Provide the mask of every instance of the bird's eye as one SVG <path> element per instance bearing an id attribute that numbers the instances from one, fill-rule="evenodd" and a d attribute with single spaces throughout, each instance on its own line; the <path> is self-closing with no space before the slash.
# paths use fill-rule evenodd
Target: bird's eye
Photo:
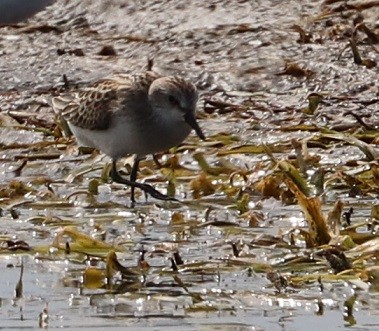
<path id="1" fill-rule="evenodd" d="M 171 104 L 177 104 L 177 101 L 175 97 L 171 95 L 170 96 L 169 94 L 168 99 Z"/>

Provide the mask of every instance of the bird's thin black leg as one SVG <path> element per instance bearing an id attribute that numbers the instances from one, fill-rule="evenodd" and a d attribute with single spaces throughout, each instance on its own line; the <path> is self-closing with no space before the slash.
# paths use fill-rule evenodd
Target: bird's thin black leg
<path id="1" fill-rule="evenodd" d="M 137 178 L 138 171 L 140 160 L 140 159 L 137 155 L 134 161 L 130 175 L 130 181 L 132 182 L 136 182 Z M 135 202 L 135 199 L 134 195 L 135 191 L 135 187 L 133 185 L 131 188 L 131 201 L 134 202 Z"/>
<path id="2" fill-rule="evenodd" d="M 155 189 L 150 185 L 130 180 L 127 179 L 121 176 L 117 170 L 116 163 L 115 159 L 112 161 L 111 176 L 112 180 L 119 183 L 130 186 L 132 189 L 135 188 L 139 188 L 156 199 L 170 201 L 177 201 L 177 199 L 168 196 L 161 193 Z M 130 198 L 132 199 L 132 203 L 134 204 L 134 195 Z"/>
<path id="3" fill-rule="evenodd" d="M 160 168 L 162 167 L 162 165 L 158 158 L 155 154 L 152 154 L 153 159 L 156 165 Z"/>

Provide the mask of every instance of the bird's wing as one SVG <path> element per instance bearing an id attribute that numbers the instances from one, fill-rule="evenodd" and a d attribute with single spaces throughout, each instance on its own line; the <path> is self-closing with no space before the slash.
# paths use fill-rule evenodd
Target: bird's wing
<path id="1" fill-rule="evenodd" d="M 159 77 L 156 73 L 148 72 L 143 74 L 129 75 L 119 75 L 98 81 L 70 94 L 65 95 L 53 98 L 52 100 L 54 111 L 60 114 L 67 121 L 75 126 L 91 130 L 105 130 L 110 126 L 113 113 L 122 113 L 123 116 L 128 116 L 129 111 L 136 111 L 139 115 L 143 116 L 142 112 L 147 112 L 151 110 L 148 104 L 148 91 L 152 82 Z"/>

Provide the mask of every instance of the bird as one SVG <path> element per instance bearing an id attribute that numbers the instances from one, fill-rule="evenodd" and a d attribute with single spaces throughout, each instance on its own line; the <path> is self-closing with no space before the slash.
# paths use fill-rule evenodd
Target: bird
<path id="1" fill-rule="evenodd" d="M 146 155 L 162 152 L 183 142 L 193 129 L 200 139 L 205 140 L 205 136 L 196 119 L 196 105 L 198 98 L 198 93 L 194 84 L 187 79 L 177 76 L 164 76 L 152 71 L 147 71 L 142 73 L 130 74 L 118 74 L 98 80 L 72 92 L 52 98 L 52 104 L 54 111 L 62 117 L 68 124 L 79 145 L 95 148 L 110 157 L 112 161 L 111 180 L 131 187 L 131 199 L 133 206 L 135 202 L 135 188 L 141 189 L 146 193 L 157 199 L 164 200 L 177 200 L 158 191 L 148 184 L 137 182 L 137 175 L 139 163 Z M 130 175 L 130 179 L 121 176 L 117 169 L 117 160 L 123 157 L 134 154 L 135 158 Z"/>
<path id="2" fill-rule="evenodd" d="M 33 16 L 38 12 L 44 10 L 48 6 L 54 3 L 56 1 L 54 0 L 0 0 L 0 25 L 15 24 L 25 20 Z"/>

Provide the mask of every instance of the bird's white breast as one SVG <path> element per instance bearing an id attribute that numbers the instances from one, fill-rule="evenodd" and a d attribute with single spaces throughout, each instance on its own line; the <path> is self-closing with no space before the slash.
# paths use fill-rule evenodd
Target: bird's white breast
<path id="1" fill-rule="evenodd" d="M 164 151 L 181 143 L 190 133 L 191 129 L 184 121 L 173 123 L 150 121 L 141 122 L 141 123 L 132 122 L 126 118 L 118 118 L 113 121 L 111 126 L 105 130 L 91 130 L 80 128 L 69 123 L 70 128 L 75 136 L 79 145 L 97 148 L 102 152 L 115 159 L 131 154 L 135 154 L 142 156 Z"/>

